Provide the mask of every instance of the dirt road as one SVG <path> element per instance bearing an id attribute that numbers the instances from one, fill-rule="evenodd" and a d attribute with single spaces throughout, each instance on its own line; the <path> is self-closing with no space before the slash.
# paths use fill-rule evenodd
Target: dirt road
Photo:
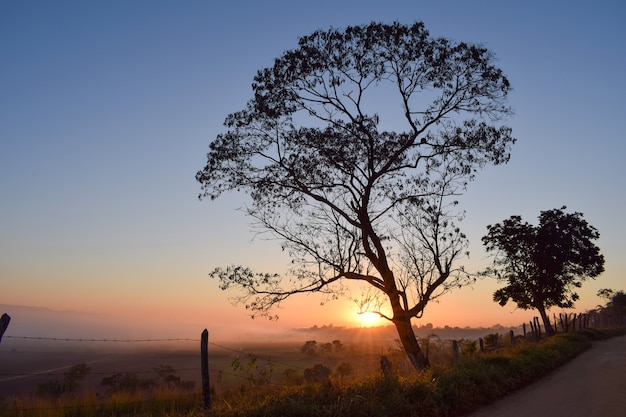
<path id="1" fill-rule="evenodd" d="M 626 335 L 605 341 L 594 342 L 594 346 L 569 363 L 538 382 L 472 414 L 468 417 L 542 417 L 546 416 L 555 417 L 561 416 L 576 417 L 626 417 Z"/>

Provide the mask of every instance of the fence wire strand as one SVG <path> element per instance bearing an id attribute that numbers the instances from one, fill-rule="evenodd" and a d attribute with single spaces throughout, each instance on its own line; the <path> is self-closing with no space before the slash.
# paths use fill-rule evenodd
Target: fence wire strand
<path id="1" fill-rule="evenodd" d="M 103 342 L 126 343 L 149 342 L 166 342 L 183 341 L 200 342 L 200 339 L 184 338 L 175 338 L 153 339 L 100 339 L 78 338 L 68 338 L 46 337 L 18 336 L 5 335 L 3 338 L 10 339 L 37 340 L 54 341 L 77 342 Z"/>

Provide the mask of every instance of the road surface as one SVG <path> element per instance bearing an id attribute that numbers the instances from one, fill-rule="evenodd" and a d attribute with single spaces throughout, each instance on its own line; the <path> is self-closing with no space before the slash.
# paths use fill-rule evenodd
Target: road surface
<path id="1" fill-rule="evenodd" d="M 541 380 L 492 404 L 481 409 L 467 417 L 558 417 L 562 416 L 575 417 L 626 417 L 626 335 L 605 341 L 594 342 L 593 347 L 584 352 L 573 360 Z"/>

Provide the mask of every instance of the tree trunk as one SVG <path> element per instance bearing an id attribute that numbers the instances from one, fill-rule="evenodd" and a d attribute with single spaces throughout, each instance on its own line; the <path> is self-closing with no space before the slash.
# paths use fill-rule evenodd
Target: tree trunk
<path id="1" fill-rule="evenodd" d="M 423 370 L 429 366 L 428 360 L 423 353 L 419 345 L 411 324 L 410 318 L 405 315 L 401 317 L 395 317 L 393 321 L 396 328 L 402 344 L 413 366 L 418 370 Z"/>
<path id="2" fill-rule="evenodd" d="M 545 331 L 548 336 L 550 336 L 554 335 L 554 330 L 551 325 L 549 318 L 543 306 L 539 307 L 536 308 L 539 312 L 541 317 L 544 324 Z"/>

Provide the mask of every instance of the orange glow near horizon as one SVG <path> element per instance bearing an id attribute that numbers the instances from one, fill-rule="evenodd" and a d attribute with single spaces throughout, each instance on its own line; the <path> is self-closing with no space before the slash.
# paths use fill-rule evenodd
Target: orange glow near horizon
<path id="1" fill-rule="evenodd" d="M 365 312 L 363 313 L 357 313 L 356 319 L 360 326 L 361 327 L 371 327 L 378 326 L 382 324 L 386 324 L 386 322 L 378 315 L 374 313 L 370 312 Z"/>

